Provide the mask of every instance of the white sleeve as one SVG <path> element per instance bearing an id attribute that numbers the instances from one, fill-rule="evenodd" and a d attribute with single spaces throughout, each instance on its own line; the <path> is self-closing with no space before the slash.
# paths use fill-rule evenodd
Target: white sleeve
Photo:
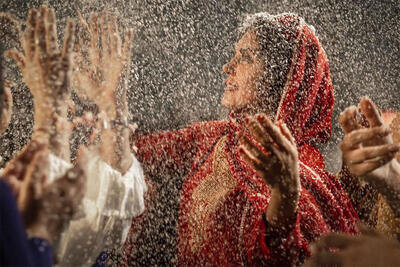
<path id="1" fill-rule="evenodd" d="M 88 168 L 87 190 L 84 196 L 83 203 L 79 218 L 71 221 L 68 227 L 63 233 L 61 240 L 56 250 L 60 260 L 60 266 L 89 266 L 93 264 L 100 252 L 106 249 L 115 248 L 123 244 L 129 230 L 132 218 L 140 214 L 144 211 L 144 194 L 147 190 L 144 178 L 143 172 L 137 159 L 132 155 L 133 161 L 132 165 L 125 175 L 122 176 L 119 172 L 114 170 L 97 155 L 91 155 Z"/>

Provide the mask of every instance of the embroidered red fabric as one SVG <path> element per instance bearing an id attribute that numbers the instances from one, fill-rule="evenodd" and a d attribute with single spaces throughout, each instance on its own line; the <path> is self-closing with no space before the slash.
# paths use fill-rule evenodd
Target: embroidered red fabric
<path id="1" fill-rule="evenodd" d="M 298 16 L 287 15 L 276 18 L 279 23 L 293 25 L 291 21 L 298 19 L 296 42 L 291 65 L 276 119 L 286 123 L 297 143 L 300 161 L 301 195 L 298 208 L 296 226 L 277 247 L 268 247 L 265 238 L 266 225 L 262 216 L 269 203 L 270 189 L 238 154 L 236 136 L 240 127 L 233 121 L 208 122 L 199 124 L 194 124 L 185 129 L 139 136 L 135 136 L 135 144 L 138 149 L 137 157 L 142 162 L 146 173 L 150 175 L 181 174 L 189 171 L 181 191 L 179 216 L 178 255 L 179 265 L 216 265 L 220 266 L 243 265 L 294 266 L 310 255 L 309 244 L 321 235 L 333 231 L 339 231 L 347 233 L 358 233 L 358 218 L 348 198 L 334 176 L 324 170 L 324 158 L 313 145 L 319 142 L 325 142 L 331 136 L 331 120 L 334 102 L 333 89 L 326 55 L 314 33 Z M 193 195 L 198 193 L 198 186 L 215 171 L 216 145 L 224 137 L 223 147 L 224 157 L 234 182 L 224 196 L 218 198 L 218 203 L 211 203 L 214 199 L 208 199 L 205 205 L 207 212 L 196 221 L 193 216 L 199 210 L 199 200 Z M 198 223 L 202 231 L 193 230 L 193 223 Z"/>

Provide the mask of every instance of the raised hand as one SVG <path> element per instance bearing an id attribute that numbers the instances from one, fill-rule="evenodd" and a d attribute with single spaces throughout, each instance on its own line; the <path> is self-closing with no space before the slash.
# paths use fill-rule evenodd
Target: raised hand
<path id="1" fill-rule="evenodd" d="M 53 153 L 63 158 L 67 159 L 69 154 L 69 149 L 66 145 L 68 141 L 69 133 L 60 132 L 57 126 L 63 124 L 58 121 L 66 118 L 67 112 L 67 100 L 70 95 L 70 86 L 72 67 L 72 58 L 74 39 L 74 24 L 70 19 L 67 23 L 65 32 L 63 48 L 60 50 L 57 42 L 56 21 L 54 10 L 41 6 L 39 10 L 31 9 L 28 14 L 27 25 L 21 40 L 23 51 L 22 53 L 14 49 L 7 51 L 6 55 L 15 60 L 23 76 L 24 81 L 29 88 L 34 98 L 35 119 L 33 138 L 42 140 L 48 142 Z"/>
<path id="2" fill-rule="evenodd" d="M 339 116 L 339 122 L 345 133 L 343 140 L 339 146 L 342 152 L 343 162 L 352 174 L 371 182 L 378 182 L 389 178 L 391 166 L 390 164 L 394 158 L 396 153 L 400 150 L 400 146 L 393 144 L 389 129 L 384 123 L 375 104 L 370 99 L 365 97 L 361 100 L 360 105 L 361 111 L 368 123 L 368 127 L 363 127 L 357 118 L 358 112 L 357 107 L 349 107 Z"/>
<path id="3" fill-rule="evenodd" d="M 54 10 L 41 6 L 39 10 L 33 9 L 29 11 L 26 28 L 21 41 L 23 49 L 23 53 L 16 50 L 11 50 L 7 51 L 7 55 L 16 61 L 22 73 L 24 81 L 31 91 L 34 97 L 35 104 L 35 108 L 41 108 L 42 111 L 45 108 L 57 108 L 56 102 L 64 103 L 69 95 L 69 88 L 72 66 L 72 52 L 74 40 L 74 23 L 70 20 L 68 20 L 65 32 L 64 43 L 62 50 L 59 49 L 57 41 L 56 20 Z"/>
<path id="4" fill-rule="evenodd" d="M 279 123 L 275 124 L 265 115 L 257 115 L 249 120 L 247 124 L 251 134 L 257 142 L 263 146 L 264 151 L 247 137 L 245 135 L 241 135 L 240 141 L 242 145 L 240 152 L 243 157 L 257 172 L 264 181 L 272 188 L 278 188 L 284 193 L 298 192 L 300 182 L 299 179 L 298 155 L 295 142 L 286 125 Z"/>
<path id="5" fill-rule="evenodd" d="M 127 115 L 126 92 L 124 86 L 121 86 L 121 92 L 117 91 L 121 81 L 121 76 L 129 63 L 132 44 L 133 31 L 130 28 L 125 34 L 123 45 L 121 40 L 116 17 L 104 12 L 100 16 L 97 14 L 91 14 L 89 20 L 89 25 L 85 22 L 80 14 L 78 14 L 80 19 L 79 32 L 79 41 L 76 47 L 76 66 L 73 76 L 73 84 L 79 95 L 84 95 L 88 97 L 98 105 L 101 111 L 105 111 L 109 118 L 114 119 L 118 115 Z"/>
<path id="6" fill-rule="evenodd" d="M 247 125 L 250 132 L 255 140 L 250 140 L 245 134 L 241 134 L 239 140 L 241 144 L 239 151 L 241 155 L 247 162 L 271 188 L 272 192 L 271 201 L 266 213 L 267 219 L 270 223 L 276 226 L 288 226 L 289 229 L 294 222 L 300 190 L 299 165 L 298 155 L 295 142 L 287 127 L 282 123 L 275 124 L 265 115 L 261 114 L 249 119 Z"/>

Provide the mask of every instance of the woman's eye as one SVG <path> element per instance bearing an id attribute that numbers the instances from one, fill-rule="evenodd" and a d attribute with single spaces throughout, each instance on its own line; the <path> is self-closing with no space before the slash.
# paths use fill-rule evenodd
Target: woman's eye
<path id="1" fill-rule="evenodd" d="M 242 55 L 241 58 L 241 60 L 246 62 L 249 63 L 253 63 L 253 62 L 252 58 L 248 55 Z"/>

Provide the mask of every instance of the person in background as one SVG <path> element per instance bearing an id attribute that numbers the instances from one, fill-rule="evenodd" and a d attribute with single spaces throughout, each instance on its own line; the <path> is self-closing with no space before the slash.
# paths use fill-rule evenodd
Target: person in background
<path id="1" fill-rule="evenodd" d="M 105 117 L 103 125 L 110 124 L 101 131 L 99 149 L 95 147 L 89 150 L 86 165 L 87 171 L 87 184 L 80 207 L 58 240 L 54 241 L 58 265 L 63 266 L 89 266 L 93 263 L 102 250 L 121 246 L 125 239 L 132 218 L 144 211 L 143 196 L 146 189 L 140 165 L 130 153 L 124 158 L 124 168 L 118 168 L 102 154 L 108 157 L 119 153 L 121 147 L 107 146 L 109 128 L 120 127 L 117 122 L 109 121 Z M 73 51 L 76 44 L 75 37 L 74 24 L 70 19 L 67 23 L 63 46 L 61 50 L 58 45 L 54 10 L 41 5 L 41 8 L 29 10 L 26 28 L 22 36 L 22 53 L 15 49 L 7 51 L 7 55 L 16 62 L 21 72 L 25 83 L 33 95 L 35 114 L 32 140 L 48 144 L 48 176 L 46 182 L 50 185 L 65 175 L 69 169 L 73 166 L 70 162 L 70 153 L 69 140 L 72 127 L 67 118 L 68 103 L 70 98 L 73 68 Z M 131 31 L 125 37 L 123 55 L 116 53 L 122 49 L 120 43 L 116 46 L 108 46 L 115 56 L 115 61 L 123 65 L 130 53 Z M 100 27 L 102 36 L 115 37 L 114 33 L 105 30 L 112 23 L 105 15 L 96 24 L 96 29 Z M 102 43 L 103 50 L 98 50 L 102 59 L 109 52 L 104 45 L 112 43 Z M 105 83 L 109 86 L 118 86 L 118 79 L 112 84 Z M 100 156 L 98 150 L 104 151 Z"/>

